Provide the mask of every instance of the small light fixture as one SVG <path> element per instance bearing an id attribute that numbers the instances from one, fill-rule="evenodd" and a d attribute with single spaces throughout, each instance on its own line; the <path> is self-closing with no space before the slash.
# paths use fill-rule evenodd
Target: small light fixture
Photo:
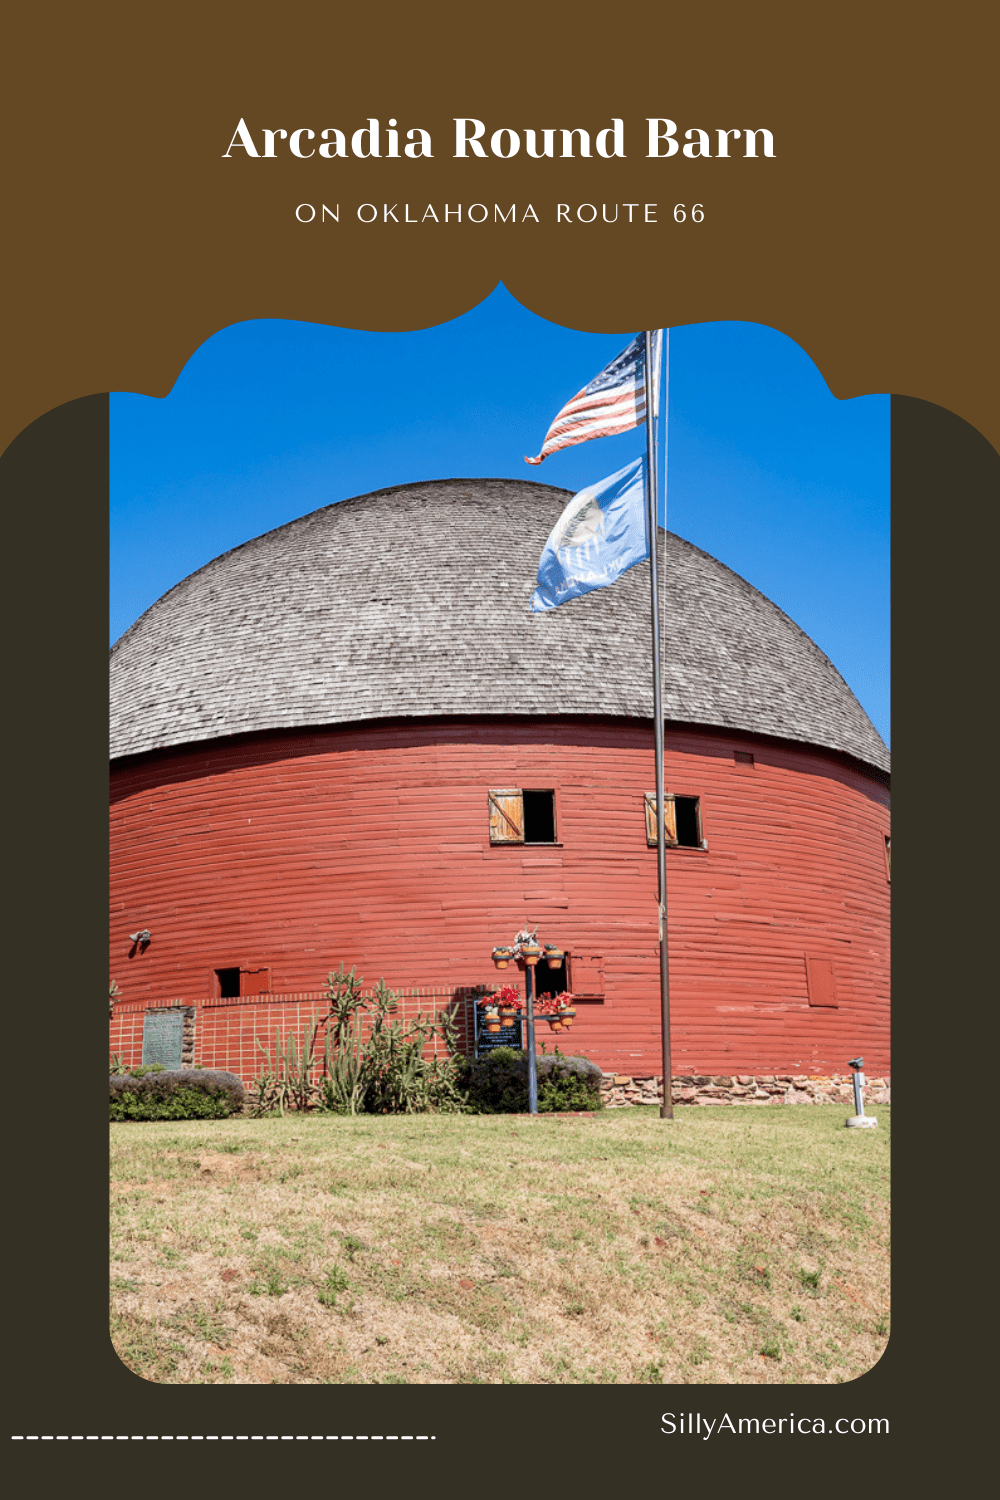
<path id="1" fill-rule="evenodd" d="M 144 929 L 129 935 L 130 941 L 145 946 L 151 941 L 151 933 L 149 929 Z"/>

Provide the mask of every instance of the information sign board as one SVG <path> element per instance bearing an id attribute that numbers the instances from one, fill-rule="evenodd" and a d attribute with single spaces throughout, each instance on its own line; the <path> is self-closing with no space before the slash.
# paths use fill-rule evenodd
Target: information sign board
<path id="1" fill-rule="evenodd" d="M 490 1032 L 483 1023 L 481 1015 L 476 1013 L 476 1057 L 481 1056 L 490 1051 L 500 1047 L 507 1047 L 523 1051 L 522 1031 L 523 1017 L 519 1017 L 512 1025 L 504 1026 L 497 1032 Z"/>
<path id="2" fill-rule="evenodd" d="M 142 1061 L 144 1066 L 158 1062 L 168 1069 L 180 1069 L 182 1060 L 183 1031 L 184 1015 L 181 1009 L 166 1011 L 149 1011 L 144 1016 Z"/>

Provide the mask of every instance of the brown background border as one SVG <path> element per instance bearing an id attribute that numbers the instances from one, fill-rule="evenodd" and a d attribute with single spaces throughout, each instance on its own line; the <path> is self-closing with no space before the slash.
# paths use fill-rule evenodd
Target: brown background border
<path id="1" fill-rule="evenodd" d="M 983 635 L 969 570 L 995 475 L 986 446 L 947 406 L 997 442 L 990 390 L 996 342 L 985 224 L 991 190 L 984 117 L 992 86 L 986 6 L 958 4 L 940 24 L 930 6 L 768 7 L 766 16 L 718 4 L 698 23 L 678 7 L 634 8 L 624 35 L 516 5 L 497 18 L 442 4 L 429 14 L 380 9 L 365 32 L 339 7 L 204 9 L 181 3 L 152 13 L 104 2 L 83 13 L 26 12 L 16 28 L 7 149 L 14 244 L 4 442 L 27 427 L 6 457 L 16 610 L 10 653 L 20 714 L 8 739 L 19 789 L 11 809 L 16 880 L 28 898 L 11 993 L 28 1000 L 47 986 L 62 996 L 47 1042 L 9 1013 L 25 1106 L 14 1168 L 16 1291 L 10 1296 L 17 1380 L 11 1431 L 351 1430 L 379 1424 L 441 1433 L 432 1456 L 454 1489 L 479 1488 L 501 1445 L 503 1485 L 518 1483 L 519 1452 L 503 1422 L 523 1419 L 533 1475 L 585 1472 L 589 1482 L 797 1467 L 889 1478 L 903 1449 L 962 1442 L 956 1381 L 964 1325 L 944 1291 L 960 1271 L 949 1214 L 927 1202 L 926 1183 L 956 1183 L 962 1164 L 952 1136 L 910 1137 L 896 1168 L 904 1184 L 896 1268 L 897 1331 L 881 1365 L 848 1388 L 675 1390 L 212 1389 L 150 1386 L 123 1370 L 110 1348 L 103 1295 L 103 1096 L 76 1093 L 70 1076 L 103 1063 L 89 1011 L 104 982 L 107 401 L 90 393 L 123 388 L 163 395 L 201 340 L 238 318 L 281 315 L 369 328 L 420 326 L 463 311 L 501 280 L 533 310 L 569 325 L 608 330 L 703 319 L 749 318 L 783 329 L 813 355 L 837 396 L 889 390 L 930 400 L 892 403 L 900 613 L 907 641 L 900 735 L 922 754 L 896 777 L 904 808 L 925 810 L 926 766 L 948 765 L 977 726 L 967 644 Z M 703 238 L 560 238 L 553 229 L 514 239 L 503 225 L 419 244 L 396 237 L 306 241 L 288 209 L 321 193 L 299 192 L 308 164 L 220 162 L 239 114 L 262 123 L 357 126 L 370 114 L 431 128 L 441 155 L 433 164 L 342 163 L 341 201 L 705 201 Z M 921 1027 L 908 1028 L 896 1057 L 913 1085 L 955 1040 L 936 1029 L 935 995 L 977 993 L 965 945 L 928 943 L 928 933 L 969 931 L 969 884 L 950 881 L 947 898 L 899 872 L 894 889 L 905 943 L 897 974 Z M 837 1448 L 825 1462 L 815 1446 L 742 1450 L 659 1438 L 658 1412 L 684 1409 L 890 1415 L 895 1439 Z M 532 164 L 458 163 L 447 155 L 448 121 L 467 112 L 495 126 L 627 122 L 627 162 Z M 775 131 L 775 162 L 645 163 L 638 132 L 646 114 L 667 114 L 681 125 L 766 124 Z M 96 1142 L 84 1162 L 66 1159 L 66 1088 L 79 1104 L 80 1139 Z M 320 1454 L 341 1481 L 372 1457 Z M 153 1452 L 88 1445 L 117 1467 Z M 683 189 L 663 191 L 657 174 L 677 165 Z M 40 1077 L 31 1067 L 43 1045 L 57 1054 Z M 270 1444 L 262 1475 L 290 1462 Z"/>

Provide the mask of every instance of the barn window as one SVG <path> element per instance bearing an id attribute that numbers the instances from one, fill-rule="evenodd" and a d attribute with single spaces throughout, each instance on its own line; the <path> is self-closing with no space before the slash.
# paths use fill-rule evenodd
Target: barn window
<path id="1" fill-rule="evenodd" d="M 215 970 L 217 994 L 218 998 L 232 998 L 271 992 L 270 969 L 261 967 L 229 967 Z"/>
<path id="2" fill-rule="evenodd" d="M 885 835 L 884 840 L 885 859 L 887 879 L 891 881 L 890 835 Z"/>
<path id="3" fill-rule="evenodd" d="M 555 996 L 566 992 L 569 988 L 567 969 L 568 965 L 568 955 L 558 967 L 550 968 L 545 962 L 540 962 L 535 970 L 537 993 L 539 997 L 546 996 Z"/>
<path id="4" fill-rule="evenodd" d="M 524 790 L 523 795 L 524 819 L 524 834 L 526 843 L 554 843 L 556 838 L 555 825 L 554 791 L 550 790 Z"/>
<path id="5" fill-rule="evenodd" d="M 572 952 L 567 951 L 561 964 L 551 969 L 546 962 L 540 962 L 535 970 L 536 991 L 539 996 L 554 996 L 569 991 L 577 999 L 604 1000 L 603 956 L 599 953 L 577 950 Z"/>
<path id="6" fill-rule="evenodd" d="M 554 791 L 550 789 L 495 789 L 489 791 L 490 841 L 494 844 L 531 844 L 556 842 Z"/>
<path id="7" fill-rule="evenodd" d="M 707 843 L 703 835 L 700 802 L 698 797 L 665 793 L 664 824 L 665 842 L 668 847 L 707 849 Z M 648 846 L 657 846 L 656 792 L 645 794 L 646 837 Z"/>

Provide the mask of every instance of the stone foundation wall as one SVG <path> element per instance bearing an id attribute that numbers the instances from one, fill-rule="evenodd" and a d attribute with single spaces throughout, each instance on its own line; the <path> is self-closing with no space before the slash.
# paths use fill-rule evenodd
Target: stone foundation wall
<path id="1" fill-rule="evenodd" d="M 182 1068 L 194 1068 L 194 1062 L 196 1011 L 195 1006 L 184 1007 L 183 1031 L 182 1036 Z"/>
<path id="2" fill-rule="evenodd" d="M 814 1077 L 803 1075 L 675 1075 L 672 1080 L 674 1104 L 697 1105 L 845 1104 L 853 1107 L 853 1081 L 851 1076 Z M 600 1085 L 605 1107 L 621 1107 L 639 1104 L 660 1104 L 662 1100 L 662 1081 L 660 1075 L 636 1077 L 620 1074 L 605 1074 Z M 890 1102 L 890 1078 L 866 1078 L 864 1096 L 865 1106 Z"/>

